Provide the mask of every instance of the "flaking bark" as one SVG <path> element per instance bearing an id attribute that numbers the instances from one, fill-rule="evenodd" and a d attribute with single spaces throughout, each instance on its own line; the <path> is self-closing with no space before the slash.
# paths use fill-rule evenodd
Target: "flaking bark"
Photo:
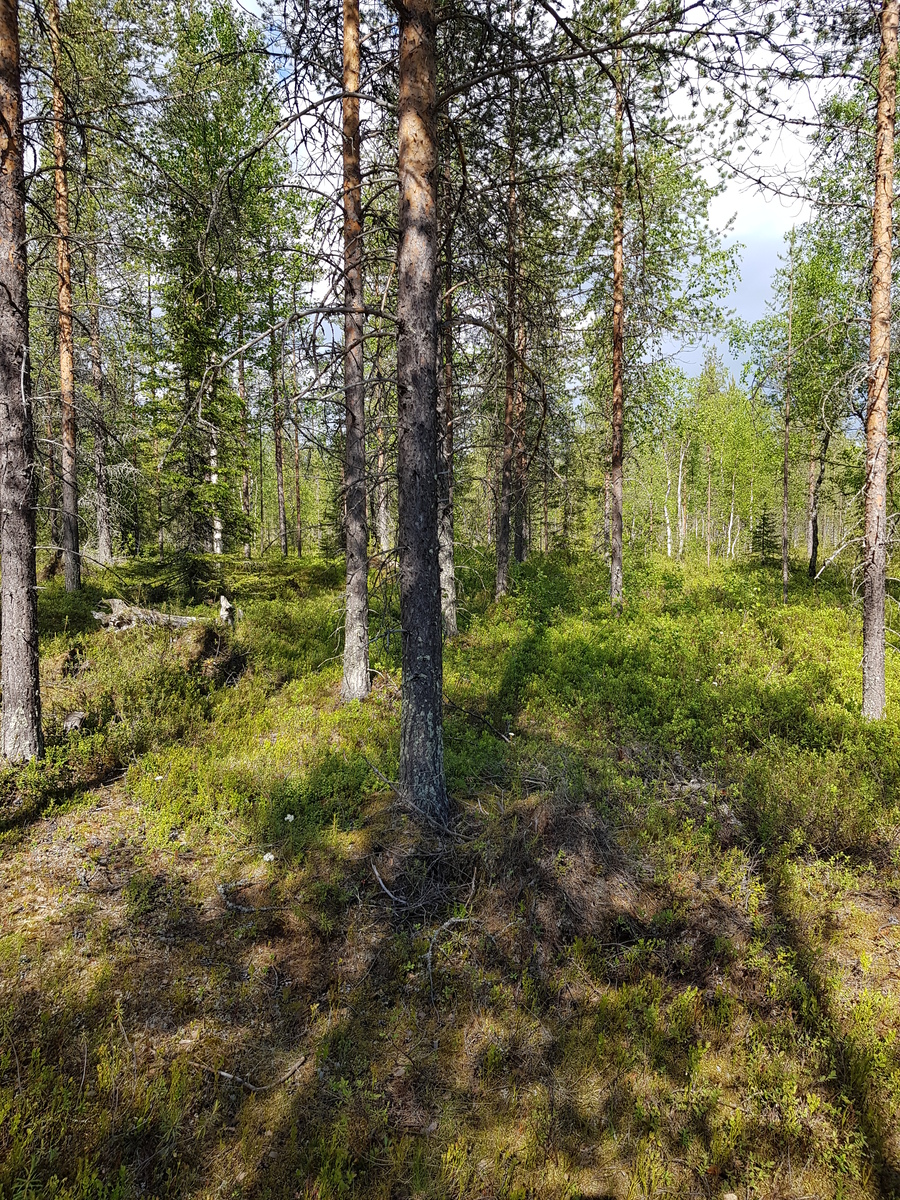
<path id="1" fill-rule="evenodd" d="M 43 755 L 38 660 L 35 541 L 34 442 L 30 390 L 26 236 L 24 193 L 22 103 L 17 0 L 0 0 L 0 414 L 0 567 L 2 575 L 2 753 L 10 762 L 22 762 Z"/>
<path id="2" fill-rule="evenodd" d="M 359 0 L 343 0 L 343 159 L 345 344 L 344 349 L 345 434 L 344 476 L 346 513 L 345 518 L 346 561 L 345 634 L 341 695 L 344 700 L 363 699 L 370 691 L 368 621 L 368 536 L 365 467 L 364 340 L 365 325 L 362 257 L 363 219 L 360 150 L 360 103 L 358 97 L 360 62 Z"/>
<path id="3" fill-rule="evenodd" d="M 442 649 L 437 517 L 437 271 L 436 146 L 434 116 L 436 78 L 434 52 L 435 28 L 434 0 L 412 0 L 399 6 L 400 32 L 399 113 L 400 237 L 398 251 L 398 529 L 402 639 L 402 696 L 399 789 L 403 796 L 431 819 L 444 822 L 450 812 L 444 770 L 442 723 Z"/>
<path id="4" fill-rule="evenodd" d="M 871 276 L 871 315 L 864 496 L 865 516 L 863 582 L 863 716 L 877 720 L 883 718 L 885 702 L 885 608 L 887 561 L 886 492 L 888 458 L 888 390 L 891 305 L 892 208 L 894 161 L 894 124 L 896 108 L 896 70 L 898 47 L 898 0 L 882 0 L 881 33 L 875 151 L 875 191 L 873 207 L 873 254 Z"/>

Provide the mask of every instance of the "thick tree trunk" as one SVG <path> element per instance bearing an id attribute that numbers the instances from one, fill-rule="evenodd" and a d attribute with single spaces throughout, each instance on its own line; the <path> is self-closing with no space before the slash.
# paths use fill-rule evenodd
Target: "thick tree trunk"
<path id="1" fill-rule="evenodd" d="M 623 458 L 624 432 L 624 239 L 623 150 L 623 98 L 620 76 L 621 64 L 618 54 L 615 105 L 613 211 L 613 300 L 612 323 L 612 398 L 610 464 L 610 592 L 613 608 L 621 607 L 623 598 Z"/>
<path id="2" fill-rule="evenodd" d="M 362 699 L 370 692 L 368 622 L 368 531 L 366 506 L 364 376 L 364 307 L 362 250 L 363 222 L 361 183 L 359 99 L 353 93 L 358 92 L 360 64 L 359 0 L 343 0 L 343 154 L 345 343 L 344 348 L 345 435 L 344 471 L 346 566 L 345 638 L 341 695 L 344 700 Z"/>
<path id="3" fill-rule="evenodd" d="M 65 100 L 61 82 L 61 56 L 58 0 L 49 0 L 48 19 L 53 64 L 52 71 L 52 92 L 55 210 L 57 229 L 58 308 L 62 429 L 62 537 L 66 591 L 77 591 L 81 585 L 81 571 L 79 547 L 77 464 L 77 441 L 75 407 L 74 345 L 66 136 L 65 125 Z"/>
<path id="4" fill-rule="evenodd" d="M 454 553 L 454 489 L 453 404 L 452 269 L 450 244 L 448 239 L 447 259 L 445 280 L 442 346 L 443 350 L 443 386 L 438 393 L 438 429 L 439 447 L 438 470 L 438 519 L 441 597 L 443 631 L 446 638 L 453 638 L 458 634 L 457 611 L 457 596 Z"/>
<path id="5" fill-rule="evenodd" d="M 875 192 L 873 208 L 873 256 L 871 281 L 870 365 L 866 427 L 865 514 L 863 628 L 863 716 L 878 720 L 883 717 L 885 702 L 885 608 L 887 561 L 886 492 L 888 444 L 887 427 L 891 305 L 892 208 L 894 161 L 894 124 L 896 108 L 896 75 L 898 44 L 898 0 L 882 0 L 881 34 L 875 155 Z"/>
<path id="6" fill-rule="evenodd" d="M 443 756 L 441 607 L 437 520 L 437 276 L 436 147 L 434 120 L 436 77 L 434 53 L 435 29 L 434 0 L 410 0 L 399 5 L 400 33 L 399 114 L 400 235 L 398 253 L 398 467 L 400 599 L 402 634 L 402 696 L 399 786 L 402 796 L 433 819 L 444 823 L 449 813 Z"/>
<path id="7" fill-rule="evenodd" d="M 0 0 L 0 414 L 0 567 L 2 578 L 2 753 L 10 762 L 22 762 L 43 755 L 38 660 L 38 638 L 36 594 L 34 441 L 30 395 L 26 233 L 24 202 L 23 129 L 17 0 Z"/>

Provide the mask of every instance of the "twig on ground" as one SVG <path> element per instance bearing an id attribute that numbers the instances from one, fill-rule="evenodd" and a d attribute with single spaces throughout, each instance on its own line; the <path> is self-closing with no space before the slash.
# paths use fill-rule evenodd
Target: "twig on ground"
<path id="1" fill-rule="evenodd" d="M 271 1083 L 264 1085 L 256 1085 L 235 1074 L 211 1067 L 206 1064 L 190 1060 L 190 1065 L 224 1078 L 235 1083 L 253 1093 L 263 1093 L 278 1087 L 287 1082 L 306 1061 L 308 1056 L 304 1054 L 283 1076 Z"/>
<path id="2" fill-rule="evenodd" d="M 409 907 L 408 902 L 398 897 L 387 888 L 380 875 L 373 861 L 371 865 L 376 878 L 380 886 L 387 896 L 402 907 Z"/>
<path id="3" fill-rule="evenodd" d="M 445 704 L 450 707 L 477 721 L 486 729 L 504 742 L 509 743 L 512 741 L 511 737 L 497 729 L 493 724 L 476 712 L 467 709 L 452 700 L 448 696 L 444 695 L 443 699 Z"/>

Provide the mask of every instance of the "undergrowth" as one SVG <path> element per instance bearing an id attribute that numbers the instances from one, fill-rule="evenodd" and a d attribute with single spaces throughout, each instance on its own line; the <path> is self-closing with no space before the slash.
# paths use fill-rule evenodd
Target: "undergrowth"
<path id="1" fill-rule="evenodd" d="M 393 802 L 400 706 L 396 581 L 385 566 L 373 586 L 373 693 L 365 703 L 340 704 L 340 564 L 181 557 L 93 576 L 76 598 L 51 581 L 40 593 L 47 760 L 0 778 L 3 908 L 0 942 L 0 1196 L 76 1200 L 145 1197 L 649 1197 L 654 1195 L 875 1197 L 900 1194 L 898 999 L 900 680 L 888 671 L 888 719 L 876 726 L 859 719 L 860 622 L 840 578 L 813 586 L 798 574 L 785 607 L 771 567 L 636 561 L 627 576 L 625 612 L 613 616 L 597 561 L 544 556 L 520 568 L 512 596 L 494 605 L 484 562 L 462 556 L 462 634 L 445 649 L 445 752 L 455 811 L 451 836 L 419 830 Z M 202 617 L 188 630 L 99 631 L 90 611 L 109 595 Z M 243 611 L 234 631 L 214 622 L 221 593 Z M 73 711 L 85 714 L 76 733 L 64 728 Z"/>

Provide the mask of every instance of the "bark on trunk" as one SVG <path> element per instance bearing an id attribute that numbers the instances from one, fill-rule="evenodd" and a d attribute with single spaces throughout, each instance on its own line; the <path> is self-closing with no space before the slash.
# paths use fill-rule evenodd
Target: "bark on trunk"
<path id="1" fill-rule="evenodd" d="M 78 591 L 82 583 L 79 549 L 77 466 L 77 440 L 75 410 L 74 342 L 69 229 L 67 160 L 65 120 L 65 100 L 61 82 L 61 53 L 59 29 L 59 9 L 57 0 L 50 0 L 48 18 L 52 58 L 52 91 L 55 211 L 57 230 L 58 305 L 62 434 L 62 540 L 66 591 Z"/>
<path id="2" fill-rule="evenodd" d="M 664 515 L 666 531 L 666 539 L 667 557 L 672 558 L 673 547 L 672 530 L 669 509 L 669 501 L 671 493 L 672 480 L 669 466 L 668 453 L 664 450 L 664 459 L 666 470 L 666 478 L 667 484 L 664 503 Z"/>
<path id="3" fill-rule="evenodd" d="M 95 259 L 92 263 L 91 298 L 89 315 L 91 355 L 91 376 L 96 408 L 94 427 L 97 537 L 97 558 L 100 563 L 109 564 L 113 557 L 108 468 L 107 463 L 107 433 L 104 406 L 103 369 L 99 301 L 99 285 Z"/>
<path id="4" fill-rule="evenodd" d="M 816 473 L 810 495 L 809 546 L 810 555 L 808 572 L 810 579 L 815 579 L 817 571 L 817 561 L 819 546 L 819 523 L 818 519 L 820 491 L 825 475 L 828 448 L 830 443 L 831 431 L 827 426 L 823 434 L 820 450 L 818 469 Z"/>
<path id="5" fill-rule="evenodd" d="M 438 482 L 438 519 L 441 599 L 443 632 L 446 638 L 454 638 L 458 633 L 454 546 L 453 352 L 452 322 L 453 312 L 451 289 L 452 285 L 452 262 L 450 241 L 448 237 L 444 295 L 444 316 L 442 341 L 443 355 L 443 387 L 439 389 L 438 435 L 439 439 Z"/>
<path id="6" fill-rule="evenodd" d="M 220 556 L 223 552 L 223 523 L 216 499 L 212 520 L 212 552 Z M 210 440 L 210 481 L 213 486 L 217 485 L 219 480 L 218 467 L 218 431 L 213 429 Z"/>
<path id="7" fill-rule="evenodd" d="M 880 721 L 885 705 L 885 606 L 887 561 L 886 542 L 886 502 L 888 393 L 891 299 L 892 212 L 894 157 L 894 125 L 896 106 L 896 67 L 898 47 L 898 0 L 882 0 L 881 35 L 875 153 L 875 194 L 873 208 L 873 255 L 871 285 L 870 366 L 866 428 L 863 672 L 863 716 Z"/>
<path id="8" fill-rule="evenodd" d="M 707 498 L 706 531 L 707 571 L 711 566 L 711 541 L 712 537 L 711 510 L 711 450 L 708 444 L 706 450 L 707 480 Z"/>
<path id="9" fill-rule="evenodd" d="M 507 207 L 507 304 L 504 353 L 505 357 L 505 377 L 503 435 L 496 541 L 497 561 L 496 594 L 498 598 L 508 593 L 510 585 L 510 540 L 516 443 L 516 361 L 515 357 L 516 283 L 517 262 L 516 247 L 517 207 L 515 148 L 511 133 Z"/>
<path id="10" fill-rule="evenodd" d="M 34 441 L 30 398 L 26 234 L 24 202 L 23 132 L 17 0 L 0 0 L 0 407 L 0 567 L 2 582 L 2 753 L 10 762 L 23 762 L 43 754 L 38 663 L 35 543 Z"/>
<path id="11" fill-rule="evenodd" d="M 271 382 L 275 465 L 278 515 L 279 545 L 283 556 L 287 557 L 287 530 L 284 483 L 283 440 L 283 416 L 278 388 L 277 351 L 275 333 L 270 336 Z M 274 300 L 270 292 L 269 300 L 270 324 L 274 325 Z"/>
<path id="12" fill-rule="evenodd" d="M 244 356 L 239 355 L 237 362 L 238 391 L 241 409 L 242 454 L 243 460 L 241 480 L 241 504 L 248 532 L 251 527 L 251 510 L 248 421 L 248 412 L 246 390 Z M 243 557 L 248 560 L 251 556 L 251 546 L 248 539 L 242 546 Z M 243 326 L 239 330 L 239 341 L 243 343 Z"/>
<path id="13" fill-rule="evenodd" d="M 615 104 L 613 217 L 613 301 L 612 324 L 612 391 L 610 473 L 610 592 L 613 608 L 621 607 L 623 596 L 623 446 L 624 424 L 624 269 L 623 120 L 623 97 L 620 77 L 621 57 L 618 53 Z"/>
<path id="14" fill-rule="evenodd" d="M 782 541 L 782 602 L 786 605 L 788 598 L 789 566 L 789 455 L 791 404 L 792 317 L 793 311 L 793 235 L 791 245 L 791 269 L 789 289 L 788 332 L 788 347 L 786 376 L 784 419 L 783 476 Z"/>
<path id="15" fill-rule="evenodd" d="M 368 530 L 366 506 L 364 400 L 364 308 L 362 251 L 363 221 L 361 186 L 359 97 L 355 96 L 359 86 L 360 59 L 359 0 L 343 0 L 343 153 L 345 345 L 344 350 L 345 430 L 344 480 L 345 484 L 346 599 L 342 691 L 343 700 L 363 699 L 370 691 L 368 624 Z"/>
<path id="16" fill-rule="evenodd" d="M 444 823 L 450 812 L 445 779 L 442 728 L 442 650 L 437 518 L 437 270 L 436 149 L 434 118 L 436 78 L 434 51 L 435 29 L 434 0 L 410 0 L 400 5 L 399 138 L 400 187 L 398 269 L 398 467 L 400 598 L 402 634 L 402 696 L 399 789 L 404 797 L 431 818 Z"/>

